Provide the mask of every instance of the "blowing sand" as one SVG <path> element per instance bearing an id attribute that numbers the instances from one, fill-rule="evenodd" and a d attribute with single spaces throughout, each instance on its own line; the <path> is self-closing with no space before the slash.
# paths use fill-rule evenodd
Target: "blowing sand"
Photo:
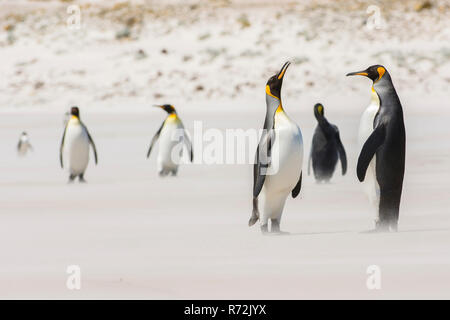
<path id="1" fill-rule="evenodd" d="M 328 117 L 341 128 L 341 136 L 348 152 L 349 170 L 347 176 L 341 177 L 338 170 L 330 185 L 317 185 L 311 176 L 305 176 L 300 198 L 287 200 L 281 227 L 290 234 L 282 236 L 262 236 L 258 227 L 248 228 L 247 223 L 251 210 L 251 165 L 186 165 L 180 168 L 178 177 L 162 179 L 156 173 L 155 153 L 146 161 L 145 154 L 150 140 L 164 116 L 161 110 L 144 110 L 125 113 L 81 110 L 81 114 L 97 145 L 99 160 L 97 168 L 91 160 L 86 176 L 88 184 L 67 184 L 67 173 L 59 168 L 58 151 L 62 128 L 62 117 L 60 112 L 5 112 L 1 114 L 0 146 L 3 151 L 1 163 L 2 178 L 0 184 L 0 241 L 1 251 L 0 298 L 107 298 L 196 299 L 399 298 L 450 298 L 450 263 L 449 168 L 448 164 L 450 128 L 447 124 L 448 112 L 443 110 L 444 114 L 430 112 L 430 106 L 424 105 L 412 112 L 405 106 L 408 142 L 406 171 L 399 232 L 387 234 L 360 233 L 373 227 L 367 203 L 355 174 L 357 124 L 361 110 L 356 105 L 342 110 L 339 105 L 328 109 Z M 202 119 L 208 128 L 259 128 L 264 117 L 262 105 L 237 114 L 227 111 L 179 111 L 188 129 L 192 130 L 192 121 Z M 286 111 L 301 125 L 308 152 L 314 124 L 311 108 L 295 108 L 286 104 Z M 16 157 L 14 143 L 20 133 L 16 127 L 27 127 L 35 152 L 22 159 Z M 82 275 L 81 290 L 70 291 L 66 287 L 67 265 L 80 265 Z M 368 290 L 366 270 L 371 264 L 381 267 L 381 290 Z"/>

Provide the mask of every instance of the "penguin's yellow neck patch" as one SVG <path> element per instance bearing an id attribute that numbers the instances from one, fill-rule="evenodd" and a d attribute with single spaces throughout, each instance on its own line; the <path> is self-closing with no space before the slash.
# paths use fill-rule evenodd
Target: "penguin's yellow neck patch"
<path id="1" fill-rule="evenodd" d="M 280 104 L 276 110 L 276 112 L 277 114 L 285 112 L 284 111 L 284 110 L 281 104 Z"/>
<path id="2" fill-rule="evenodd" d="M 169 114 L 167 118 L 168 121 L 177 121 L 178 119 L 177 114 L 173 113 L 171 114 Z"/>
<path id="3" fill-rule="evenodd" d="M 78 124 L 80 121 L 78 117 L 74 115 L 72 115 L 69 121 L 69 123 L 71 123 L 73 125 Z"/>
<path id="4" fill-rule="evenodd" d="M 268 85 L 266 85 L 266 94 L 276 99 L 280 100 L 279 98 L 275 96 L 271 93 L 270 86 Z"/>
<path id="5" fill-rule="evenodd" d="M 375 90 L 373 86 L 372 85 L 371 92 L 371 100 L 373 103 L 377 103 L 379 105 L 380 100 L 379 99 L 378 95 Z"/>

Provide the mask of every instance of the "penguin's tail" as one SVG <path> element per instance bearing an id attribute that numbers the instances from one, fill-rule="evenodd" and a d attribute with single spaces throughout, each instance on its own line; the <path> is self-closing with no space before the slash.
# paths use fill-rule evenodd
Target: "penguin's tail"
<path id="1" fill-rule="evenodd" d="M 253 207 L 252 214 L 250 218 L 248 223 L 249 227 L 253 226 L 259 219 L 258 198 L 257 200 L 256 196 L 254 199 L 253 197 Z"/>

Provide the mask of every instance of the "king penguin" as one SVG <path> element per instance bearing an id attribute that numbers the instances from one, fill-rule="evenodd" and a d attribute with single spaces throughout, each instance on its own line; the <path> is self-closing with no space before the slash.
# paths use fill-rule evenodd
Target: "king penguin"
<path id="1" fill-rule="evenodd" d="M 85 182 L 84 175 L 86 169 L 89 161 L 89 146 L 91 145 L 93 149 L 96 165 L 98 161 L 96 148 L 93 140 L 87 128 L 80 119 L 79 107 L 73 106 L 70 113 L 71 116 L 65 128 L 60 148 L 60 160 L 61 168 L 64 168 L 63 154 L 69 155 L 69 170 L 70 174 L 69 178 L 69 182 L 73 182 L 76 177 L 79 177 L 79 182 Z"/>
<path id="2" fill-rule="evenodd" d="M 255 225 L 259 218 L 262 234 L 268 234 L 268 221 L 271 221 L 271 232 L 280 234 L 280 223 L 283 210 L 287 197 L 291 193 L 293 198 L 297 197 L 301 189 L 302 177 L 303 147 L 303 141 L 301 131 L 297 124 L 289 118 L 283 108 L 281 100 L 281 88 L 285 73 L 290 64 L 286 62 L 278 73 L 270 78 L 266 85 L 266 114 L 263 131 L 257 149 L 254 167 L 253 210 L 249 222 L 249 226 Z M 259 196 L 262 201 L 261 214 L 258 207 Z"/>
<path id="3" fill-rule="evenodd" d="M 329 123 L 324 114 L 324 108 L 322 104 L 318 103 L 314 107 L 314 114 L 317 120 L 318 124 L 315 129 L 312 141 L 311 150 L 308 163 L 308 176 L 310 173 L 310 168 L 312 163 L 314 175 L 317 182 L 326 181 L 324 182 L 329 182 L 334 172 L 339 157 L 342 169 L 342 175 L 345 175 L 347 168 L 347 162 L 346 153 L 341 141 L 339 131 L 337 126 Z"/>
<path id="4" fill-rule="evenodd" d="M 375 231 L 397 231 L 405 165 L 405 154 L 406 136 L 402 106 L 393 84 L 391 77 L 386 68 L 381 65 L 374 65 L 362 71 L 349 73 L 347 76 L 359 75 L 367 77 L 373 81 L 372 90 L 372 99 L 371 103 L 362 116 L 359 133 L 360 142 L 364 140 L 357 164 L 357 175 L 360 182 L 366 180 L 366 192 L 368 192 L 369 199 L 376 208 Z"/>
<path id="5" fill-rule="evenodd" d="M 163 105 L 158 105 L 154 106 L 165 110 L 168 114 L 166 118 L 152 139 L 147 154 L 147 158 L 149 158 L 152 149 L 159 137 L 159 150 L 157 160 L 157 168 L 158 172 L 161 177 L 167 176 L 169 173 L 174 176 L 176 176 L 182 155 L 183 145 L 179 142 L 183 142 L 188 150 L 190 161 L 193 162 L 193 150 L 191 141 L 187 132 L 184 128 L 184 126 L 175 109 L 172 105 L 167 104 Z"/>
<path id="6" fill-rule="evenodd" d="M 29 150 L 33 150 L 32 146 L 29 140 L 29 138 L 27 132 L 23 131 L 21 135 L 18 142 L 17 149 L 18 155 L 22 157 L 26 155 L 28 151 Z"/>

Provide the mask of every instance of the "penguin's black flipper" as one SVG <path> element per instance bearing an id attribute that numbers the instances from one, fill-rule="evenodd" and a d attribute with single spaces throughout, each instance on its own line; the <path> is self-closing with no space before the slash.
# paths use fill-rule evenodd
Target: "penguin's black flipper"
<path id="1" fill-rule="evenodd" d="M 253 205 L 252 214 L 249 220 L 248 225 L 249 226 L 253 226 L 259 219 L 259 215 L 258 200 L 257 198 L 253 198 Z"/>
<path id="2" fill-rule="evenodd" d="M 300 192 L 301 188 L 302 180 L 302 172 L 301 172 L 299 180 L 297 184 L 292 191 L 292 197 L 295 198 L 297 197 Z"/>
<path id="3" fill-rule="evenodd" d="M 266 173 L 270 165 L 271 149 L 272 145 L 274 141 L 274 132 L 272 128 L 266 135 L 262 137 L 260 142 L 257 148 L 256 155 L 256 160 L 254 166 L 254 178 L 253 197 L 257 198 L 264 184 Z M 267 150 L 267 152 L 264 151 Z"/>
<path id="4" fill-rule="evenodd" d="M 88 136 L 89 141 L 92 146 L 94 154 L 95 162 L 96 165 L 98 162 L 98 160 L 96 148 L 95 144 L 87 128 L 84 124 L 82 124 Z"/>
<path id="5" fill-rule="evenodd" d="M 369 137 L 365 143 L 362 149 L 358 159 L 357 168 L 357 175 L 360 182 L 364 181 L 367 169 L 370 163 L 378 148 L 381 146 L 385 139 L 386 131 L 384 124 L 382 124 L 377 127 Z"/>
<path id="6" fill-rule="evenodd" d="M 61 143 L 60 148 L 60 163 L 62 169 L 63 167 L 63 151 L 65 139 L 65 135 L 67 130 L 67 125 L 66 123 L 66 127 L 65 127 Z"/>
<path id="7" fill-rule="evenodd" d="M 162 129 L 165 123 L 165 121 L 164 121 L 158 130 L 153 137 L 151 141 L 151 143 L 147 153 L 147 158 L 149 158 L 150 154 L 154 144 L 157 140 L 158 139 Z"/>
<path id="8" fill-rule="evenodd" d="M 340 139 L 339 131 L 337 131 L 336 136 L 336 142 L 338 154 L 339 154 L 339 158 L 341 163 L 342 171 L 342 175 L 345 175 L 347 170 L 347 159 L 345 150 L 343 145 Z"/>

